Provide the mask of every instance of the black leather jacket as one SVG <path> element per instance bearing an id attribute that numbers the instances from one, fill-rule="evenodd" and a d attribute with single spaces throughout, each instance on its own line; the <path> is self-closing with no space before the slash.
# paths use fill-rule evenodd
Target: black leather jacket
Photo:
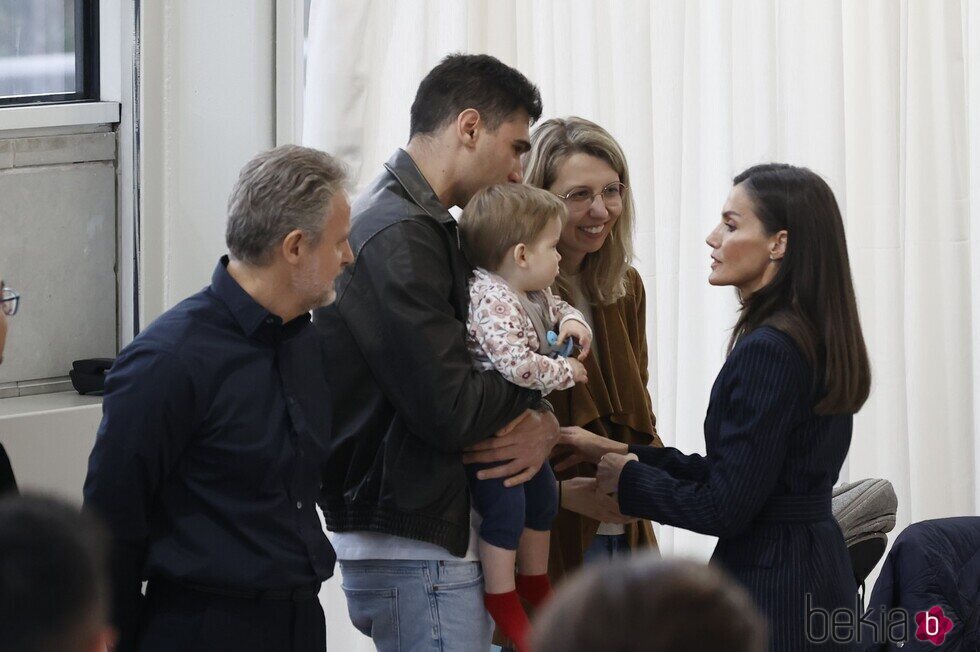
<path id="1" fill-rule="evenodd" d="M 356 261 L 337 280 L 337 298 L 331 306 L 316 311 L 314 321 L 323 337 L 324 361 L 334 405 L 332 452 L 324 470 L 321 504 L 330 531 L 375 531 L 434 543 L 461 557 L 468 545 L 470 500 L 460 450 L 485 438 L 540 400 L 540 393 L 511 384 L 495 372 L 477 372 L 465 344 L 471 269 L 460 246 L 456 223 L 406 152 L 399 149 L 353 205 L 350 241 Z"/>

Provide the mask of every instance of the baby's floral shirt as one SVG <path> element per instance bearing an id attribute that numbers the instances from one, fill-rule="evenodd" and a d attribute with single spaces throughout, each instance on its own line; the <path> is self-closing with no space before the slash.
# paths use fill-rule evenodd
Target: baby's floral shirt
<path id="1" fill-rule="evenodd" d="M 477 367 L 482 370 L 495 369 L 509 381 L 523 387 L 540 391 L 544 395 L 554 390 L 566 389 L 574 385 L 572 368 L 566 358 L 553 359 L 538 352 L 543 348 L 533 322 L 515 291 L 502 278 L 477 267 L 470 282 L 470 301 L 467 329 L 467 344 Z M 546 326 L 558 332 L 566 320 L 575 319 L 587 325 L 582 313 L 546 289 L 541 293 L 547 300 Z"/>

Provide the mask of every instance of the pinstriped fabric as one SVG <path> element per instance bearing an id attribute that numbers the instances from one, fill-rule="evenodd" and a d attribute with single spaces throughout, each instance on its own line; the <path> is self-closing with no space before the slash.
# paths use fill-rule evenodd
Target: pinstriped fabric
<path id="1" fill-rule="evenodd" d="M 853 609 L 856 589 L 842 535 L 830 512 L 830 492 L 848 450 L 852 428 L 851 415 L 817 416 L 812 411 L 811 371 L 790 337 L 765 326 L 742 338 L 729 357 L 714 384 L 705 423 L 706 455 L 684 455 L 674 448 L 631 447 L 641 461 L 627 463 L 619 482 L 619 502 L 623 513 L 719 537 L 712 561 L 722 565 L 747 588 L 770 623 L 770 650 L 793 652 L 811 649 L 852 649 L 848 646 L 815 646 L 807 641 L 807 601 L 829 611 L 843 607 Z M 786 513 L 786 496 L 810 497 L 810 507 L 796 515 Z M 821 618 L 815 617 L 810 633 L 820 638 L 825 632 Z M 826 495 L 826 509 L 812 509 L 813 497 Z M 777 517 L 761 515 L 777 501 L 782 504 Z"/>

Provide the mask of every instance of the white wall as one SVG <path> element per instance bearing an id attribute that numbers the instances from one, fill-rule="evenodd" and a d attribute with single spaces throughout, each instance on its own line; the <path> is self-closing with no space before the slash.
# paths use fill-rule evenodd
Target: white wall
<path id="1" fill-rule="evenodd" d="M 56 495 L 80 505 L 88 457 L 95 439 L 95 435 L 101 416 L 101 399 L 81 396 L 73 393 L 47 394 L 0 400 L 0 441 L 8 455 L 20 490 Z M 11 338 L 16 338 L 16 332 L 11 332 Z"/>
<path id="2" fill-rule="evenodd" d="M 141 322 L 144 326 L 169 307 L 208 284 L 213 267 L 224 250 L 225 202 L 242 165 L 256 153 L 274 145 L 274 68 L 275 0 L 165 0 L 142 3 L 142 42 L 141 151 L 142 293 Z"/>

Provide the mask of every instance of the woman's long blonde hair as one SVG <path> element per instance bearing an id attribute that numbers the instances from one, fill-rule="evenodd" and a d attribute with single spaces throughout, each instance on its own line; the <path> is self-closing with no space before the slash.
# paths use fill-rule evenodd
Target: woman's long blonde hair
<path id="1" fill-rule="evenodd" d="M 628 289 L 627 272 L 633 260 L 634 204 L 625 155 L 616 140 L 604 129 L 595 123 L 579 117 L 550 119 L 540 124 L 531 135 L 531 148 L 524 158 L 524 183 L 548 190 L 552 185 L 562 164 L 573 154 L 582 153 L 604 160 L 618 173 L 621 182 L 627 186 L 623 199 L 623 211 L 600 250 L 585 257 L 581 273 L 581 285 L 587 299 L 594 305 L 611 304 L 625 296 Z M 560 273 L 556 282 L 560 290 L 568 295 L 571 289 L 566 274 Z"/>

